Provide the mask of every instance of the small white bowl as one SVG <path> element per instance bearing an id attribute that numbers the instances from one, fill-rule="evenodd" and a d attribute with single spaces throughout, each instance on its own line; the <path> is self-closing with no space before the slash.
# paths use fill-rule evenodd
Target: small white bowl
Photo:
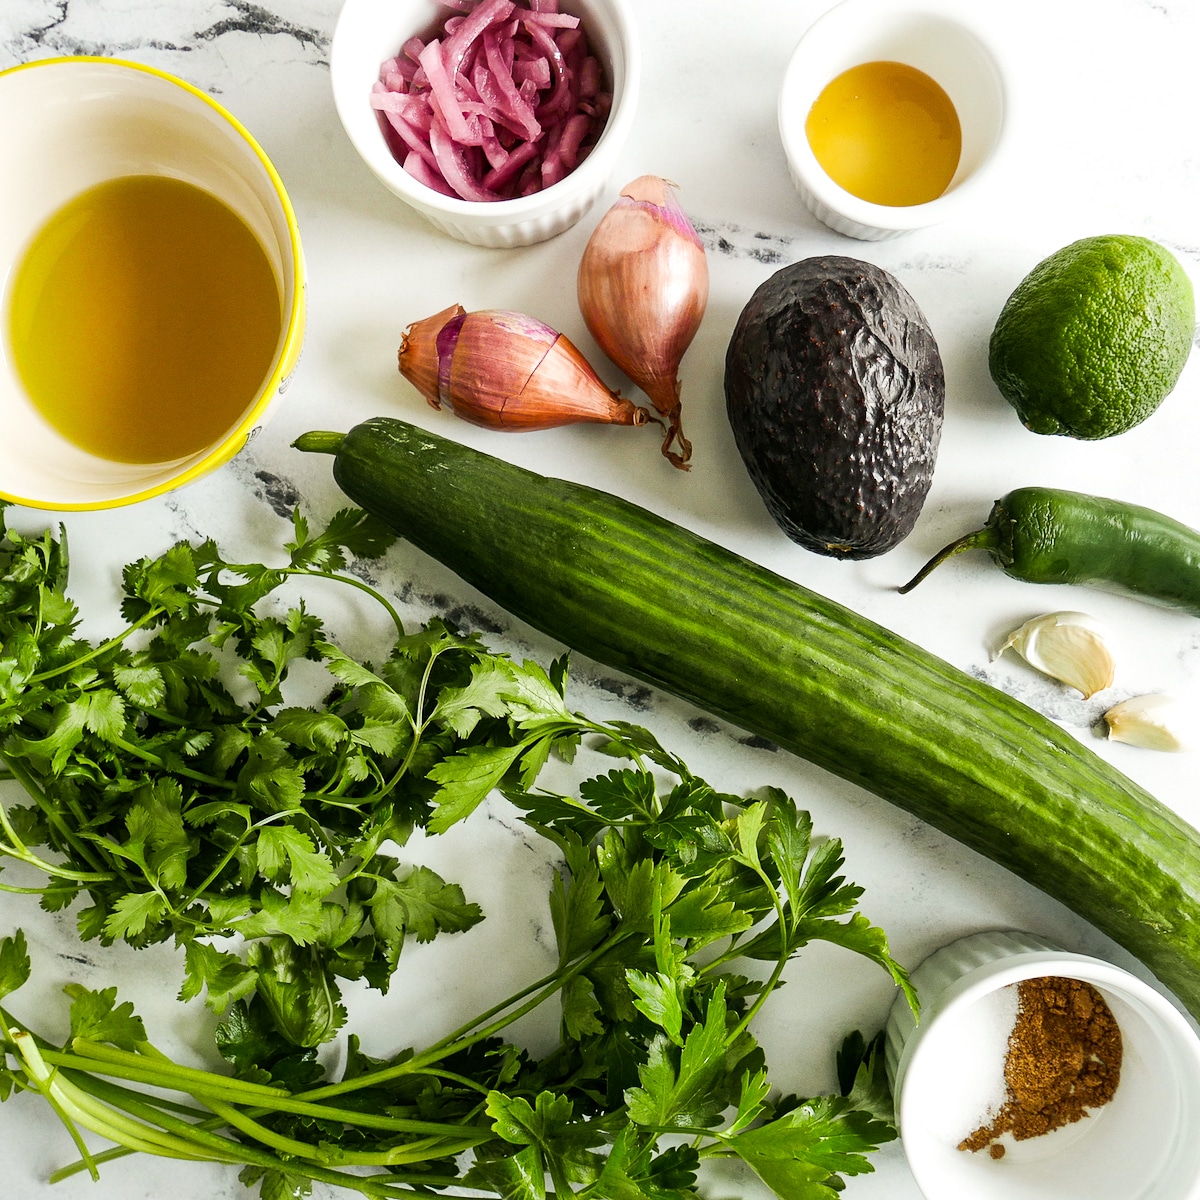
<path id="1" fill-rule="evenodd" d="M 396 55 L 407 38 L 426 34 L 452 13 L 432 0 L 346 0 L 336 24 L 331 49 L 331 81 L 335 105 L 346 133 L 366 164 L 385 186 L 447 234 L 465 242 L 492 247 L 516 247 L 546 240 L 570 228 L 587 212 L 609 181 L 634 119 L 639 89 L 641 52 L 637 25 L 626 0 L 563 0 L 561 10 L 581 17 L 592 50 L 600 60 L 613 90 L 613 105 L 600 139 L 585 160 L 560 182 L 530 196 L 494 202 L 479 202 L 444 196 L 415 180 L 392 155 L 369 97 L 383 61 Z"/>
<path id="2" fill-rule="evenodd" d="M 1132 974 L 1102 960 L 1059 950 L 1041 938 L 1018 932 L 990 931 L 968 936 L 930 955 L 912 975 L 923 1008 L 917 1023 L 902 996 L 892 1008 L 886 1031 L 886 1059 L 896 1098 L 897 1120 L 906 1157 L 918 1185 L 929 1200 L 1197 1200 L 1200 1187 L 1200 1040 L 1182 1014 L 1160 993 Z M 1070 977 L 1089 983 L 1104 996 L 1121 1030 L 1124 1050 L 1120 1081 L 1112 1100 L 1077 1123 L 1010 1145 L 1002 1158 L 957 1149 L 958 1143 L 988 1120 L 988 1108 L 1004 1098 L 1003 1066 L 1008 1030 L 997 1019 L 1001 990 L 1021 980 L 1047 976 Z"/>
<path id="3" fill-rule="evenodd" d="M 1000 59 L 962 15 L 968 6 L 932 0 L 844 0 L 811 25 L 797 45 L 785 73 L 778 104 L 778 125 L 792 179 L 803 201 L 818 219 L 839 233 L 863 240 L 882 240 L 941 222 L 969 200 L 993 169 L 1007 132 L 1008 86 Z M 955 106 L 962 130 L 962 150 L 957 170 L 944 194 L 930 202 L 908 206 L 878 205 L 856 197 L 833 181 L 819 164 L 808 141 L 804 124 L 815 100 L 830 81 L 852 67 L 872 61 L 898 61 L 923 71 L 941 85 Z"/>
<path id="4" fill-rule="evenodd" d="M 57 211 L 89 188 L 122 176 L 153 175 L 183 180 L 209 192 L 237 214 L 256 236 L 276 277 L 281 307 L 281 329 L 268 372 L 231 426 L 211 444 L 181 459 L 152 464 L 103 459 L 69 442 L 38 412 L 19 378 L 7 346 L 0 353 L 0 412 L 6 435 L 0 443 L 0 498 L 35 508 L 57 510 L 105 509 L 132 503 L 176 489 L 228 462 L 254 436 L 288 385 L 300 354 L 305 324 L 305 270 L 296 216 L 279 174 L 246 128 L 218 102 L 186 81 L 144 64 L 109 58 L 84 56 L 38 60 L 0 73 L 0 177 L 17 183 L 0 190 L 0 307 L 7 341 L 11 280 L 32 238 Z"/>

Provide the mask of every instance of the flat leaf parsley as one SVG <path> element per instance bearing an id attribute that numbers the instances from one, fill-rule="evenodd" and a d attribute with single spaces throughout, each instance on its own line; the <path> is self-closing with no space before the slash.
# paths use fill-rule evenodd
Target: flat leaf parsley
<path id="1" fill-rule="evenodd" d="M 113 990 L 68 985 L 71 1034 L 60 1046 L 38 1036 L 12 1009 L 33 968 L 22 933 L 0 939 L 0 1100 L 19 1092 L 41 1094 L 70 1132 L 81 1156 L 56 1179 L 135 1151 L 232 1164 L 265 1200 L 306 1195 L 315 1181 L 386 1199 L 488 1193 L 511 1200 L 694 1200 L 706 1159 L 738 1159 L 783 1200 L 834 1200 L 846 1176 L 871 1170 L 868 1153 L 895 1135 L 878 1042 L 848 1037 L 837 1062 L 840 1095 L 781 1097 L 751 1027 L 793 960 L 811 941 L 826 940 L 875 961 L 916 1006 L 908 974 L 890 956 L 885 935 L 857 910 L 861 889 L 843 879 L 841 843 L 814 838 L 811 818 L 777 788 L 747 799 L 716 790 L 637 724 L 593 721 L 566 706 L 566 662 L 518 664 L 437 622 L 407 633 L 386 598 L 371 592 L 395 620 L 395 645 L 379 665 L 357 663 L 337 648 L 303 605 L 274 610 L 267 600 L 293 574 L 369 587 L 345 570 L 348 553 L 379 553 L 388 539 L 361 514 L 345 512 L 315 536 L 298 516 L 286 567 L 227 564 L 210 543 L 173 550 L 126 570 L 125 631 L 98 645 L 77 638 L 62 540 L 9 535 L 0 567 L 0 753 L 31 799 L 0 814 L 0 852 L 48 880 L 42 886 L 7 885 L 55 909 L 81 898 L 80 936 L 141 945 L 172 938 L 184 948 L 183 998 L 201 995 L 224 1016 L 216 1035 L 226 1072 L 179 1066 L 153 1047 L 140 1018 Z M 386 991 L 406 940 L 469 930 L 482 916 L 456 884 L 390 853 L 418 826 L 437 832 L 466 817 L 497 787 L 558 862 L 547 905 L 558 953 L 552 970 L 432 1043 L 371 1059 L 348 1031 L 343 1066 L 331 1075 L 317 1051 L 347 1020 L 336 980 L 360 978 Z M 547 1002 L 559 1011 L 558 1043 L 540 1059 L 507 1036 L 510 1025 Z M 538 785 L 551 753 L 572 763 L 581 744 L 613 766 L 563 792 Z M 302 659 L 322 665 L 332 681 L 320 703 L 306 708 L 288 697 L 290 671 Z M 112 1149 L 91 1151 L 80 1131 L 108 1138 Z M 213 938 L 240 933 L 239 951 L 215 946 Z"/>

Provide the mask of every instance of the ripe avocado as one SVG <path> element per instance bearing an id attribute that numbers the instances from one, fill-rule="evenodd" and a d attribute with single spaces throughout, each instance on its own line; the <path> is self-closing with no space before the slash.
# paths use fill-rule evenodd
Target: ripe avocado
<path id="1" fill-rule="evenodd" d="M 908 291 L 884 269 L 849 257 L 825 256 L 806 259 L 780 269 L 759 287 L 741 313 L 727 350 L 724 381 L 728 415 L 741 456 L 771 515 L 789 537 L 809 549 L 838 558 L 865 559 L 891 549 L 912 531 L 931 484 L 944 412 L 944 376 L 939 350 L 927 321 Z"/>

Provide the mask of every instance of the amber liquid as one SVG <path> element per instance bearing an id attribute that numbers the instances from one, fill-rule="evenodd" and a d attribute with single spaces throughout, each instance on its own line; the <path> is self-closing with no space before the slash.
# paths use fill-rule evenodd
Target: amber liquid
<path id="1" fill-rule="evenodd" d="M 961 129 L 955 106 L 940 85 L 925 73 L 900 62 L 878 61 L 858 65 L 837 76 L 821 91 L 806 120 L 806 133 L 814 154 L 824 171 L 847 192 L 872 203 L 898 207 L 926 203 L 942 195 L 953 178 L 961 153 Z"/>
<path id="2" fill-rule="evenodd" d="M 71 200 L 38 232 L 15 272 L 9 302 L 10 347 L 15 370 L 35 407 L 67 440 L 101 458 L 132 463 L 164 462 L 190 455 L 218 442 L 255 399 L 272 366 L 282 327 L 281 300 L 275 274 L 259 241 L 239 216 L 205 190 L 173 178 L 136 175 L 106 181 Z"/>

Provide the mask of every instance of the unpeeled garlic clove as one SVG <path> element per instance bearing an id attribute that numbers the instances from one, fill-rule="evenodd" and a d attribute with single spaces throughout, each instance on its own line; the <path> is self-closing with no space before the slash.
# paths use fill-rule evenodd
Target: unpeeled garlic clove
<path id="1" fill-rule="evenodd" d="M 1011 634 L 997 652 L 997 656 L 1010 647 L 1036 669 L 1049 676 L 1078 689 L 1086 699 L 1112 685 L 1115 673 L 1115 663 L 1108 644 L 1108 634 L 1102 623 L 1085 613 L 1064 611 L 1048 614 L 1029 620 Z"/>
<path id="2" fill-rule="evenodd" d="M 1110 739 L 1139 747 L 1164 751 L 1183 751 L 1193 749 L 1195 744 L 1195 713 L 1172 696 L 1160 694 L 1151 694 L 1131 698 L 1112 707 L 1104 715 Z"/>

